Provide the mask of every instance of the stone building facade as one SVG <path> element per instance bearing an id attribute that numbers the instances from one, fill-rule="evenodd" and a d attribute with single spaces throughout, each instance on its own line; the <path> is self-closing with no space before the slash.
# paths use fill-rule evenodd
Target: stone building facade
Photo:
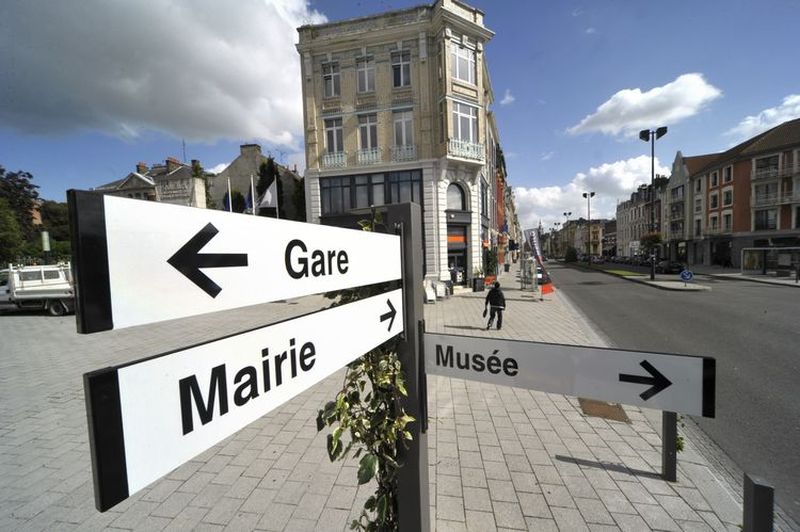
<path id="1" fill-rule="evenodd" d="M 494 117 L 488 110 L 494 98 L 483 50 L 494 34 L 484 26 L 482 12 L 455 0 L 439 0 L 433 4 L 355 19 L 299 28 L 298 51 L 301 57 L 306 159 L 306 208 L 309 222 L 350 226 L 374 206 L 411 201 L 420 204 L 423 214 L 425 279 L 431 284 L 452 279 L 465 284 L 482 267 L 488 250 L 505 252 L 510 243 L 504 227 L 517 221 L 497 218 L 514 210 L 498 208 L 497 203 L 506 201 L 506 176 Z"/>
<path id="2" fill-rule="evenodd" d="M 168 157 L 163 164 L 154 164 L 151 168 L 144 162 L 140 162 L 136 165 L 136 169 L 123 178 L 92 189 L 100 193 L 130 198 L 147 200 L 201 208 L 206 208 L 206 181 L 209 175 L 202 171 L 199 161 L 193 160 L 190 166 L 172 157 Z"/>

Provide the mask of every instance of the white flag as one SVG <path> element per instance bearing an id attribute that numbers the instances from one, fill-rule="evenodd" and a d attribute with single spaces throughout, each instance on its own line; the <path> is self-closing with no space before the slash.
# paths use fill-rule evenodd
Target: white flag
<path id="1" fill-rule="evenodd" d="M 259 205 L 260 208 L 270 207 L 277 208 L 277 177 L 268 188 L 265 192 Z"/>

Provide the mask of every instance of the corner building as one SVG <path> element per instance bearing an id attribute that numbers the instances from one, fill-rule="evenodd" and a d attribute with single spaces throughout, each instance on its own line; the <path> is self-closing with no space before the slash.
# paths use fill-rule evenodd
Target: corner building
<path id="1" fill-rule="evenodd" d="M 492 248 L 500 255 L 507 250 L 497 248 L 509 240 L 500 233 L 507 220 L 498 220 L 497 202 L 503 202 L 506 190 L 498 190 L 498 172 L 505 178 L 496 124 L 488 106 L 494 101 L 483 48 L 494 34 L 484 26 L 482 11 L 453 0 L 439 0 L 432 4 L 366 17 L 298 28 L 301 61 L 306 159 L 306 206 L 308 222 L 355 227 L 358 220 L 368 219 L 372 207 L 412 201 L 420 204 L 423 215 L 425 283 L 451 280 L 451 273 L 463 285 L 483 266 L 483 253 Z"/>

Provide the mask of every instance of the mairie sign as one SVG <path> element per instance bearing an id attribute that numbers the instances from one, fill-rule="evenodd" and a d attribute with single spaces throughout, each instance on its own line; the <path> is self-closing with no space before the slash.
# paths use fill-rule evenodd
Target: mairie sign
<path id="1" fill-rule="evenodd" d="M 71 190 L 68 194 L 73 242 L 73 263 L 75 267 L 78 332 L 88 333 L 150 323 L 399 279 L 401 275 L 400 240 L 398 236 L 144 201 Z"/>
<path id="2" fill-rule="evenodd" d="M 297 395 L 357 358 L 403 331 L 403 291 L 397 290 L 228 337 L 125 365 L 100 370 L 84 375 L 97 509 L 104 511 Z"/>
<path id="3" fill-rule="evenodd" d="M 426 373 L 432 374 L 633 405 L 707 417 L 715 417 L 715 358 L 621 350 L 604 348 L 425 333 L 424 337 Z"/>

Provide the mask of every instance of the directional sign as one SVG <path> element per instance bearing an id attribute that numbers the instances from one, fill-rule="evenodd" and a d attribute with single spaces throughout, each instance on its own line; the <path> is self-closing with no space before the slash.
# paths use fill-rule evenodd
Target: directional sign
<path id="1" fill-rule="evenodd" d="M 541 391 L 622 403 L 706 417 L 715 417 L 715 358 L 590 347 L 425 333 L 424 340 L 427 373 L 525 388 Z"/>
<path id="2" fill-rule="evenodd" d="M 76 273 L 78 332 L 88 333 L 149 323 L 319 293 L 396 280 L 401 278 L 400 241 L 399 236 L 187 207 L 101 195 L 92 192 L 68 191 L 73 239 L 73 261 Z"/>
<path id="3" fill-rule="evenodd" d="M 320 381 L 353 360 L 403 331 L 403 320 L 394 318 L 403 312 L 402 291 L 398 290 L 210 342 L 125 365 L 105 369 L 84 375 L 97 509 L 104 511 Z M 358 330 L 357 334 L 341 333 Z"/>
<path id="4" fill-rule="evenodd" d="M 681 279 L 686 282 L 691 281 L 693 278 L 693 272 L 692 272 L 688 270 L 682 270 L 680 274 Z"/>

